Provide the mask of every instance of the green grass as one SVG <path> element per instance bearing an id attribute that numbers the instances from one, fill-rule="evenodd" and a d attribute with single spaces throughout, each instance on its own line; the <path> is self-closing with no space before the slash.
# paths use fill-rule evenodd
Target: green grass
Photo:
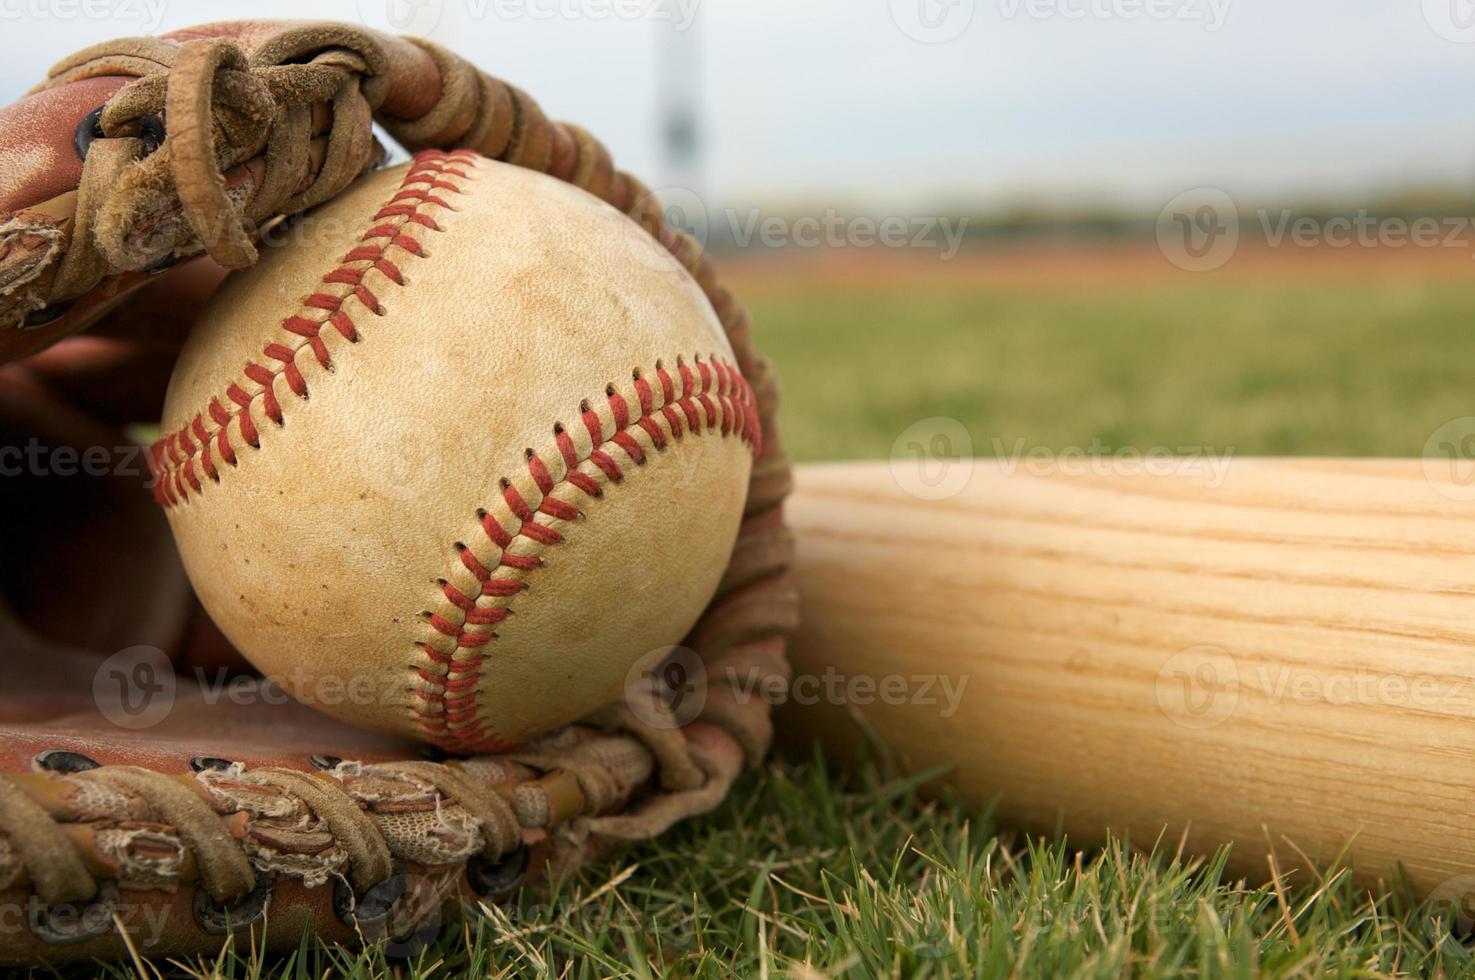
<path id="1" fill-rule="evenodd" d="M 626 850 L 610 862 L 589 867 L 554 897 L 524 895 L 518 904 L 453 928 L 414 957 L 389 960 L 381 950 L 355 954 L 308 943 L 286 959 L 264 959 L 243 948 L 220 960 L 187 964 L 196 975 L 314 977 L 400 974 L 406 977 L 517 975 L 583 978 L 610 976 L 1119 977 L 1128 975 L 1297 976 L 1468 975 L 1475 963 L 1434 910 L 1406 905 L 1397 895 L 1372 900 L 1334 873 L 1316 888 L 1282 898 L 1273 890 L 1224 879 L 1223 854 L 1204 862 L 1174 860 L 1170 848 L 1131 849 L 1121 843 L 1083 856 L 1061 843 L 999 837 L 987 816 L 921 797 L 917 780 L 903 780 L 872 766 L 841 779 L 820 761 L 776 763 L 745 779 L 720 811 L 649 845 Z"/>
<path id="2" fill-rule="evenodd" d="M 554 896 L 524 895 L 518 905 L 454 928 L 409 962 L 327 949 L 306 941 L 293 957 L 262 960 L 239 948 L 222 964 L 228 976 L 318 977 L 331 974 L 595 976 L 994 977 L 1475 975 L 1475 958 L 1450 934 L 1446 909 L 1418 906 L 1399 893 L 1370 897 L 1333 870 L 1284 894 L 1224 878 L 1223 859 L 1196 862 L 1146 840 L 1078 853 L 1065 842 L 1016 839 L 998 832 L 985 814 L 919 795 L 916 784 L 877 768 L 841 775 L 818 760 L 788 760 L 747 777 L 720 813 L 591 867 Z M 981 455 L 1021 438 L 1031 446 L 1211 446 L 1241 454 L 1419 454 L 1431 430 L 1451 417 L 1475 413 L 1475 289 L 1445 283 L 1383 282 L 1259 285 L 1185 277 L 1160 286 L 1098 292 L 953 289 L 760 290 L 753 307 L 759 344 L 783 367 L 785 440 L 798 460 L 886 456 L 900 431 L 925 416 L 949 415 L 966 424 Z"/>
<path id="3" fill-rule="evenodd" d="M 978 455 L 994 455 L 995 443 L 1057 450 L 1099 442 L 1107 448 L 1211 447 L 1242 456 L 1271 454 L 1419 456 L 1431 432 L 1450 418 L 1475 414 L 1475 289 L 1446 282 L 1363 282 L 1259 285 L 1186 277 L 1163 286 L 1104 291 L 860 290 L 764 292 L 751 304 L 759 343 L 783 370 L 783 438 L 797 460 L 884 458 L 907 425 L 932 416 L 952 416 L 968 428 Z"/>

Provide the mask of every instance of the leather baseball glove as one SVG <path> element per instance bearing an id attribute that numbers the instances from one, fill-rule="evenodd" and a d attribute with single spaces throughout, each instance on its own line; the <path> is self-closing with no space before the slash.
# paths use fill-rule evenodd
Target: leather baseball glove
<path id="1" fill-rule="evenodd" d="M 746 314 L 690 238 L 664 227 L 657 202 L 583 130 L 547 120 L 533 99 L 431 43 L 333 23 L 237 22 L 105 43 L 64 59 L 26 99 L 0 111 L 0 510 L 5 532 L 0 636 L 6 681 L 0 695 L 0 965 L 122 956 L 129 942 L 145 955 L 212 953 L 242 930 L 271 947 L 296 947 L 305 930 L 341 943 L 411 933 L 423 922 L 572 867 L 612 841 L 647 838 L 722 801 L 742 767 L 762 759 L 771 737 L 766 701 L 734 691 L 730 678 L 759 686 L 786 678 L 784 635 L 795 625 L 795 597 L 786 579 L 792 545 L 780 512 L 791 474 L 774 428 L 776 379 L 752 347 Z M 359 732 L 288 701 L 253 679 L 194 600 L 153 495 L 139 426 L 157 422 L 173 359 L 199 308 L 230 270 L 251 266 L 272 223 L 329 200 L 383 161 L 374 122 L 410 151 L 464 148 L 570 182 L 629 214 L 687 267 L 712 303 L 760 406 L 763 451 L 753 470 L 743 526 L 718 594 L 685 644 L 703 659 L 707 686 L 699 718 L 686 726 L 660 725 L 623 702 L 505 755 L 453 759 L 389 737 Z"/>

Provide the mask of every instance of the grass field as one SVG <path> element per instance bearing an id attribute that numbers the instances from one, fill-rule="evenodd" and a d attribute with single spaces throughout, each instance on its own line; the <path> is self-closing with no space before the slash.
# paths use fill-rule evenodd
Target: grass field
<path id="1" fill-rule="evenodd" d="M 997 831 L 986 814 L 926 798 L 880 763 L 865 772 L 839 774 L 818 758 L 783 759 L 748 777 L 719 814 L 590 869 L 551 900 L 535 898 L 460 928 L 407 962 L 305 947 L 287 961 L 262 962 L 245 949 L 194 970 L 300 977 L 399 971 L 402 975 L 924 977 L 1314 976 L 1475 975 L 1475 957 L 1450 934 L 1447 909 L 1421 907 L 1401 894 L 1372 897 L 1355 891 L 1333 868 L 1281 891 L 1225 880 L 1218 862 L 1188 861 L 1146 840 L 1078 854 L 1063 841 L 1025 841 Z M 1475 411 L 1475 291 L 1455 269 L 1325 263 L 1314 271 L 1197 277 L 1164 273 L 1155 266 L 1027 268 L 971 257 L 955 270 L 837 271 L 772 261 L 740 266 L 735 278 L 754 310 L 757 339 L 783 370 L 785 439 L 797 460 L 886 456 L 899 432 L 920 418 L 945 414 L 966 423 L 980 455 L 1023 438 L 1030 446 L 1207 446 L 1249 454 L 1417 454 L 1440 422 Z"/>
<path id="2" fill-rule="evenodd" d="M 1307 274 L 1190 275 L 1167 268 L 1158 276 L 1111 268 L 1091 273 L 1089 255 L 1061 257 L 1053 278 L 1037 267 L 989 271 L 986 256 L 958 260 L 980 271 L 911 284 L 897 275 L 740 268 L 762 348 L 780 365 L 784 379 L 783 432 L 790 451 L 799 460 L 886 457 L 900 432 L 918 419 L 946 415 L 965 423 L 981 456 L 1016 443 L 1060 449 L 1099 442 L 1107 448 L 1213 447 L 1239 455 L 1419 455 L 1432 430 L 1451 418 L 1475 413 L 1475 287 L 1475 261 L 1420 270 L 1362 259 L 1339 264 L 1303 258 Z M 1072 276 L 1072 262 L 1087 268 Z"/>
<path id="3" fill-rule="evenodd" d="M 334 976 L 739 977 L 1039 977 L 1467 976 L 1475 963 L 1437 915 L 1395 895 L 1372 900 L 1335 875 L 1285 894 L 1224 879 L 1221 860 L 1175 861 L 1171 852 L 1117 845 L 1082 855 L 1061 842 L 1035 842 L 997 835 L 987 816 L 918 795 L 918 780 L 900 780 L 875 765 L 841 779 L 819 760 L 776 762 L 744 780 L 720 812 L 582 873 L 579 880 L 554 897 L 531 898 L 454 929 L 410 959 L 391 959 L 379 951 L 351 954 L 309 945 L 285 960 L 264 960 L 243 949 L 219 960 L 187 965 L 194 975 L 317 977 Z"/>

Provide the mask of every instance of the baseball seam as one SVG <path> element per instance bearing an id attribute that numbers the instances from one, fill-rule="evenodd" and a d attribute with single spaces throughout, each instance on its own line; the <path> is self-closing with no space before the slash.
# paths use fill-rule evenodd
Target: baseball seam
<path id="1" fill-rule="evenodd" d="M 372 217 L 373 224 L 334 268 L 320 279 L 325 288 L 308 295 L 297 312 L 281 321 L 282 330 L 301 339 L 293 346 L 274 339 L 262 348 L 262 361 L 248 362 L 243 371 L 244 379 L 231 382 L 224 393 L 231 409 L 217 396 L 187 424 L 155 442 L 149 454 L 155 500 L 168 509 L 204 492 L 205 481 L 220 484 L 223 465 L 238 466 L 238 453 L 229 431 L 234 422 L 243 443 L 253 449 L 261 449 L 261 431 L 250 411 L 255 404 L 268 420 L 281 427 L 285 417 L 275 383 L 282 380 L 287 391 L 301 400 L 308 399 L 308 386 L 296 358 L 308 350 L 322 369 L 331 371 L 332 359 L 321 332 L 331 326 L 350 344 L 359 342 L 356 325 L 345 308 L 350 296 L 375 315 L 384 314 L 378 298 L 363 282 L 368 271 L 377 271 L 392 285 L 405 286 L 404 274 L 390 256 L 391 248 L 417 258 L 427 257 L 422 242 L 405 232 L 413 224 L 433 233 L 444 230 L 422 207 L 430 204 L 452 211 L 456 210 L 439 194 L 465 194 L 464 189 L 445 178 L 472 179 L 453 164 L 477 159 L 473 151 L 427 151 L 417 154 L 396 192 Z"/>
<path id="2" fill-rule="evenodd" d="M 637 369 L 631 373 L 631 387 L 638 414 L 631 416 L 631 400 L 611 383 L 606 389 L 607 419 L 586 400 L 578 409 L 589 447 L 581 452 L 572 433 L 560 423 L 553 426 L 554 447 L 541 453 L 526 448 L 527 476 L 521 487 L 504 477 L 495 511 L 477 511 L 477 548 L 457 541 L 460 587 L 448 577 L 438 580 L 439 610 L 421 613 L 427 624 L 426 638 L 416 644 L 414 695 L 422 703 L 411 708 L 425 736 L 446 750 L 473 753 L 507 751 L 516 745 L 488 732 L 480 715 L 481 669 L 488 656 L 481 650 L 498 636 L 494 628 L 512 615 L 511 601 L 530 588 L 526 576 L 542 565 L 542 552 L 564 540 L 557 526 L 536 520 L 540 516 L 558 524 L 579 520 L 584 514 L 570 497 L 602 499 L 605 485 L 621 483 L 629 466 L 644 466 L 652 452 L 663 452 L 674 442 L 714 430 L 722 437 L 738 436 L 756 454 L 761 443 L 761 425 L 753 391 L 736 367 L 697 355 L 694 368 L 678 357 L 674 377 L 661 360 L 654 366 L 658 389 Z"/>

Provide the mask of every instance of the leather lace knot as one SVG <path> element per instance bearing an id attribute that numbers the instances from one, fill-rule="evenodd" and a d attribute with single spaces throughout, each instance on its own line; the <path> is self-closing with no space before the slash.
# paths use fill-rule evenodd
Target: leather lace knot
<path id="1" fill-rule="evenodd" d="M 98 259 L 117 271 L 155 267 L 182 253 L 202 250 L 222 266 L 231 269 L 252 266 L 258 254 L 252 238 L 263 223 L 280 215 L 296 213 L 332 197 L 376 160 L 370 112 L 359 90 L 365 63 L 349 52 L 334 52 L 309 63 L 254 66 L 235 41 L 220 38 L 192 40 L 180 46 L 169 68 L 131 81 L 110 100 L 98 120 L 103 137 L 89 148 L 78 199 L 92 211 L 78 222 L 92 229 L 91 239 L 74 239 L 73 249 L 96 249 Z M 138 136 L 146 120 L 162 115 L 167 135 L 161 147 L 149 156 Z"/>

